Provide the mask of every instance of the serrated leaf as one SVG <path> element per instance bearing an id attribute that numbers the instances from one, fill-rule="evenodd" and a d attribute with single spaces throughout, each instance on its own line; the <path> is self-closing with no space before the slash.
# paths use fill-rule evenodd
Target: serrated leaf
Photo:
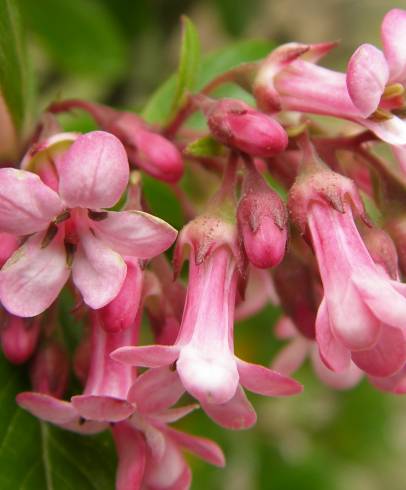
<path id="1" fill-rule="evenodd" d="M 191 20 L 187 16 L 182 16 L 182 33 L 181 50 L 179 66 L 176 78 L 176 87 L 172 105 L 172 113 L 174 113 L 184 104 L 187 93 L 192 91 L 198 79 L 201 61 L 201 52 L 199 35 L 196 28 Z"/>
<path id="2" fill-rule="evenodd" d="M 187 146 L 184 151 L 185 155 L 189 156 L 202 157 L 206 157 L 221 156 L 225 154 L 225 149 L 223 145 L 222 145 L 212 137 L 208 135 L 194 141 Z"/>
<path id="3" fill-rule="evenodd" d="M 210 54 L 204 57 L 198 80 L 196 84 L 196 89 L 199 90 L 215 77 L 226 71 L 243 63 L 256 61 L 265 57 L 274 47 L 274 43 L 267 41 L 256 40 L 244 41 Z M 172 107 L 172 102 L 176 88 L 176 76 L 173 75 L 153 94 L 143 111 L 142 115 L 148 122 L 160 124 L 164 124 L 170 118 Z"/>
<path id="4" fill-rule="evenodd" d="M 39 421 L 16 405 L 15 397 L 18 392 L 29 389 L 25 376 L 26 368 L 13 367 L 0 355 L 0 490 L 111 490 L 114 486 L 116 459 L 112 441 L 108 432 L 95 436 L 83 436 L 65 431 Z"/>
<path id="5" fill-rule="evenodd" d="M 103 3 L 93 0 L 35 0 L 20 0 L 23 16 L 37 38 L 60 68 L 67 72 L 83 75 L 94 78 L 101 76 L 111 78 L 121 75 L 126 69 L 126 46 L 122 35 L 112 16 Z"/>
<path id="6" fill-rule="evenodd" d="M 17 6 L 16 1 L 10 0 L 0 0 L 0 90 L 8 110 L 15 128 L 18 134 L 23 128 L 27 113 L 29 101 L 29 81 L 30 81 L 26 50 L 20 16 Z"/>

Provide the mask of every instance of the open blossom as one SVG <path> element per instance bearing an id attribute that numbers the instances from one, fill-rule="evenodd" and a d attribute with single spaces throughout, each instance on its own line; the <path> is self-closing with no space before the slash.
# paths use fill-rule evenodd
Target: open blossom
<path id="1" fill-rule="evenodd" d="M 316 322 L 316 336 L 321 355 L 327 366 L 336 371 L 345 370 L 352 361 L 368 374 L 375 376 L 388 376 L 401 369 L 406 360 L 405 316 L 406 312 L 406 290 L 403 284 L 390 278 L 372 259 L 354 223 L 353 207 L 360 215 L 364 213 L 362 203 L 353 183 L 348 179 L 325 168 L 318 162 L 308 160 L 302 173 L 290 191 L 289 206 L 292 216 L 302 229 L 308 226 L 324 289 L 324 297 L 319 307 Z M 305 159 L 318 158 L 313 154 L 305 153 Z"/>
<path id="2" fill-rule="evenodd" d="M 386 79 L 385 75 L 381 77 L 382 60 L 368 60 L 371 55 L 371 49 L 361 49 L 355 56 L 350 65 L 348 74 L 338 72 L 319 66 L 314 63 L 335 45 L 331 43 L 308 45 L 290 43 L 279 47 L 270 54 L 259 69 L 254 85 L 254 90 L 259 106 L 271 112 L 286 110 L 328 115 L 353 121 L 371 130 L 382 140 L 393 145 L 406 145 L 406 125 L 403 120 L 390 112 L 380 113 L 380 117 L 370 118 L 379 103 L 369 102 L 368 111 L 365 104 L 371 97 L 366 93 L 371 89 L 366 85 L 362 90 L 362 83 L 375 85 L 371 98 L 377 99 L 377 90 L 384 90 L 385 84 L 381 79 Z M 400 46 L 398 34 L 401 28 L 392 35 L 392 43 Z M 362 67 L 357 73 L 356 68 L 358 57 Z M 358 72 L 363 74 L 362 80 L 357 80 Z"/>
<path id="3" fill-rule="evenodd" d="M 190 223 L 182 230 L 176 252 L 177 267 L 181 264 L 185 248 L 190 248 L 189 282 L 185 306 L 179 335 L 173 346 L 158 345 L 154 346 L 125 347 L 113 352 L 113 358 L 125 363 L 155 368 L 176 363 L 176 372 L 186 390 L 199 400 L 203 409 L 221 425 L 232 428 L 248 427 L 255 422 L 255 415 L 241 389 L 239 384 L 254 392 L 270 396 L 291 395 L 302 391 L 299 383 L 276 372 L 238 359 L 233 353 L 233 331 L 235 300 L 238 276 L 237 263 L 238 252 L 235 226 L 214 215 L 204 215 Z"/>
<path id="4" fill-rule="evenodd" d="M 4 265 L 0 273 L 0 299 L 4 307 L 11 313 L 25 317 L 35 316 L 44 311 L 53 302 L 68 279 L 71 272 L 74 283 L 81 293 L 86 304 L 95 309 L 103 307 L 117 296 L 125 279 L 127 267 L 123 255 L 147 259 L 160 253 L 170 246 L 175 239 L 176 231 L 162 220 L 141 211 L 104 211 L 116 203 L 126 188 L 129 175 L 127 156 L 123 147 L 117 138 L 105 132 L 96 131 L 78 137 L 63 155 L 57 168 L 59 180 L 58 193 L 42 182 L 38 176 L 28 171 L 9 168 L 0 169 L 0 232 L 29 237 Z"/>

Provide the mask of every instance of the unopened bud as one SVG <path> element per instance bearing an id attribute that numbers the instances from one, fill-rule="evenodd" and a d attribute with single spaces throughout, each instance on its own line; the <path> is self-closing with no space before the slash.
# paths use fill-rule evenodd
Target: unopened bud
<path id="1" fill-rule="evenodd" d="M 67 355 L 65 351 L 57 342 L 50 340 L 43 346 L 38 351 L 34 358 L 30 368 L 30 377 L 33 389 L 35 391 L 48 394 L 57 398 L 61 398 L 66 390 L 69 372 L 69 363 Z"/>
<path id="2" fill-rule="evenodd" d="M 55 113 L 62 112 L 77 108 L 85 110 L 92 116 L 102 129 L 112 133 L 120 139 L 126 149 L 130 163 L 134 164 L 154 177 L 160 180 L 171 183 L 177 182 L 181 178 L 184 168 L 181 154 L 175 145 L 163 136 L 152 129 L 139 117 L 133 113 L 118 111 L 103 105 L 76 99 L 53 103 L 49 109 Z"/>
<path id="3" fill-rule="evenodd" d="M 6 320 L 5 326 L 1 329 L 1 342 L 4 355 L 8 360 L 14 364 L 21 364 L 27 361 L 32 355 L 37 345 L 40 329 L 40 323 L 38 318 L 31 319 L 29 318 L 22 318 L 8 314 Z"/>
<path id="4" fill-rule="evenodd" d="M 99 314 L 100 322 L 104 329 L 109 332 L 117 332 L 126 329 L 132 325 L 138 312 L 141 297 L 142 287 L 142 272 L 137 261 L 131 261 L 127 260 L 127 272 L 126 277 L 119 293 L 111 302 L 99 310 Z"/>
<path id="5" fill-rule="evenodd" d="M 363 227 L 362 232 L 362 237 L 367 248 L 374 262 L 384 270 L 393 280 L 399 280 L 398 257 L 395 245 L 392 239 L 384 230 L 377 228 L 371 228 Z"/>
<path id="6" fill-rule="evenodd" d="M 401 215 L 387 223 L 386 228 L 393 240 L 395 244 L 397 251 L 399 261 L 399 265 L 404 275 L 406 274 L 406 215 Z"/>
<path id="7" fill-rule="evenodd" d="M 280 263 L 285 254 L 287 239 L 287 214 L 285 206 L 278 194 L 267 185 L 256 170 L 251 168 L 244 182 L 244 188 L 243 195 L 238 206 L 237 215 L 239 228 L 241 233 L 245 251 L 250 262 L 258 268 L 270 268 Z"/>
<path id="8" fill-rule="evenodd" d="M 267 158 L 284 151 L 288 143 L 288 136 L 282 126 L 274 119 L 256 110 L 247 104 L 239 100 L 231 99 L 224 99 L 217 101 L 211 99 L 197 97 L 196 102 L 206 115 L 208 125 L 214 137 L 220 142 L 225 145 L 253 156 Z"/>

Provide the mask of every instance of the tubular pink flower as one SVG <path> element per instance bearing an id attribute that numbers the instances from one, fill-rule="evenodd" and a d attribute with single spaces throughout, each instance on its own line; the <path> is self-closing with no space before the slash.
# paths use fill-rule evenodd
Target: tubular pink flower
<path id="1" fill-rule="evenodd" d="M 404 320 L 406 313 L 406 290 L 402 284 L 393 280 L 379 267 L 374 263 L 354 223 L 351 204 L 362 214 L 362 204 L 354 186 L 348 179 L 316 165 L 313 174 L 308 166 L 290 191 L 289 207 L 293 217 L 302 227 L 307 222 L 317 260 L 324 289 L 324 297 L 319 308 L 316 321 L 316 336 L 322 358 L 333 371 L 342 371 L 349 366 L 351 359 L 362 369 L 369 374 L 377 376 L 387 376 L 394 373 L 402 367 L 406 359 L 406 345 Z"/>
<path id="2" fill-rule="evenodd" d="M 12 315 L 6 315 L 5 323 L 2 327 L 0 333 L 1 344 L 4 355 L 8 360 L 14 364 L 21 364 L 27 362 L 33 354 L 37 346 L 40 330 L 40 322 L 39 318 L 29 319 L 22 318 Z"/>
<path id="3" fill-rule="evenodd" d="M 246 427 L 255 423 L 255 414 L 239 387 L 239 382 L 252 391 L 270 396 L 292 395 L 301 391 L 301 387 L 297 382 L 278 373 L 258 365 L 247 363 L 236 358 L 233 351 L 233 332 L 235 297 L 238 277 L 237 268 L 236 230 L 234 226 L 212 215 L 203 215 L 187 225 L 182 231 L 176 252 L 175 262 L 178 268 L 181 263 L 184 248 L 187 244 L 191 250 L 189 273 L 189 282 L 181 329 L 174 346 L 155 346 L 127 347 L 119 349 L 112 354 L 113 358 L 129 364 L 155 367 L 169 365 L 176 361 L 176 370 L 184 387 L 200 401 L 205 411 L 220 424 L 234 428 Z"/>
<path id="4" fill-rule="evenodd" d="M 71 269 L 74 283 L 81 293 L 86 304 L 95 309 L 103 307 L 118 295 L 126 276 L 126 265 L 122 255 L 147 259 L 162 252 L 171 245 L 177 232 L 163 221 L 141 211 L 110 212 L 102 209 L 114 205 L 126 188 L 129 174 L 128 163 L 124 148 L 116 137 L 107 133 L 96 131 L 77 138 L 63 155 L 58 165 L 59 181 L 59 195 L 40 180 L 38 176 L 28 171 L 11 169 L 0 169 L 0 231 L 17 235 L 32 235 L 7 261 L 0 273 L 0 298 L 6 310 L 24 317 L 34 316 L 44 311 L 56 298 L 69 277 Z"/>
<path id="5" fill-rule="evenodd" d="M 385 61 L 379 51 L 368 45 L 361 48 L 350 62 L 347 75 L 318 66 L 313 63 L 318 57 L 311 56 L 315 46 L 287 44 L 272 52 L 259 69 L 254 86 L 254 90 L 259 106 L 269 111 L 287 110 L 312 113 L 348 119 L 368 128 L 384 141 L 394 145 L 406 145 L 406 125 L 402 119 L 386 111 L 385 116 L 374 118 L 369 117 L 376 108 L 375 103 L 380 101 L 388 76 Z M 334 45 L 326 43 L 323 53 L 328 51 Z M 395 98 L 391 98 L 395 108 L 399 105 Z"/>

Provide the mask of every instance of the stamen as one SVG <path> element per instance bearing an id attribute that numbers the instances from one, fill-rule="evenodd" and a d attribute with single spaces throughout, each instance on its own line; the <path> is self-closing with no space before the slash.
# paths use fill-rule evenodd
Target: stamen
<path id="1" fill-rule="evenodd" d="M 53 222 L 57 225 L 58 224 L 70 218 L 70 212 L 68 209 L 64 211 L 55 218 Z"/>
<path id="2" fill-rule="evenodd" d="M 403 85 L 399 83 L 394 83 L 394 84 L 387 85 L 383 93 L 383 97 L 386 98 L 390 98 L 400 96 L 405 92 L 405 89 Z"/>
<path id="3" fill-rule="evenodd" d="M 68 242 L 65 241 L 64 246 L 65 244 L 66 257 L 66 261 L 67 265 L 69 268 L 72 267 L 74 255 L 75 252 L 77 247 L 75 244 Z"/>
<path id="4" fill-rule="evenodd" d="M 51 242 L 56 235 L 58 231 L 58 227 L 53 223 L 51 223 L 48 228 L 44 237 L 42 241 L 41 246 L 42 249 L 47 247 Z"/>
<path id="5" fill-rule="evenodd" d="M 101 221 L 107 218 L 108 216 L 108 212 L 104 211 L 100 212 L 88 209 L 88 214 L 89 218 L 95 221 Z"/>
<path id="6" fill-rule="evenodd" d="M 369 120 L 376 121 L 376 122 L 388 120 L 392 118 L 393 114 L 390 112 L 384 109 L 380 108 L 378 108 L 375 112 L 368 117 Z"/>

